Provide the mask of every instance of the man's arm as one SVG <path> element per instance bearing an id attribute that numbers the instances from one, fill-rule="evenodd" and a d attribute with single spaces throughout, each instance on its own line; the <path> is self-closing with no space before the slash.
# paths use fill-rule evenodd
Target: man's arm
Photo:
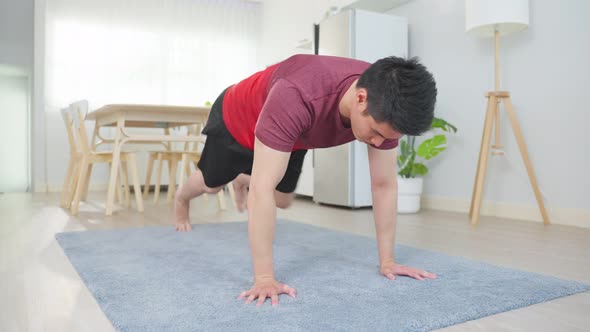
<path id="1" fill-rule="evenodd" d="M 428 278 L 436 278 L 436 275 L 425 271 L 401 265 L 396 263 L 394 253 L 394 246 L 396 230 L 397 214 L 397 201 L 398 197 L 397 188 L 397 171 L 396 162 L 397 154 L 395 149 L 387 150 L 381 150 L 368 146 L 368 153 L 370 169 L 372 197 L 377 241 L 378 245 L 380 266 L 381 274 L 392 280 L 395 279 L 395 275 L 406 275 L 421 280 Z"/>
<path id="2" fill-rule="evenodd" d="M 274 194 L 275 188 L 284 175 L 289 161 L 290 153 L 275 150 L 265 145 L 256 138 L 254 149 L 254 159 L 248 197 L 248 232 L 254 272 L 254 286 L 248 291 L 241 293 L 240 298 L 248 297 L 246 304 L 258 298 L 258 305 L 263 304 L 266 298 L 270 297 L 273 305 L 278 304 L 278 294 L 285 293 L 295 297 L 295 289 L 291 288 L 276 281 L 274 276 L 272 248 L 275 230 L 276 218 L 276 206 Z"/>
<path id="3" fill-rule="evenodd" d="M 382 266 L 386 263 L 394 263 L 394 246 L 397 215 L 397 197 L 396 150 L 380 150 L 368 145 L 368 152 L 370 171 L 372 196 L 374 217 L 379 254 L 379 261 Z"/>

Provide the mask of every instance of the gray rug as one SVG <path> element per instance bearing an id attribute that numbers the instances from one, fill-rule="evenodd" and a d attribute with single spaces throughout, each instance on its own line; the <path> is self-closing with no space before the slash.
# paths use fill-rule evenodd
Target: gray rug
<path id="1" fill-rule="evenodd" d="M 376 243 L 371 239 L 293 222 L 278 221 L 275 243 L 275 269 L 279 280 L 296 288 L 298 292 L 296 300 L 282 294 L 279 306 L 271 307 L 269 299 L 262 307 L 236 300 L 239 294 L 251 286 L 252 276 L 246 222 L 196 225 L 191 233 L 177 233 L 170 227 L 151 227 L 121 230 L 60 233 L 55 237 L 106 315 L 119 331 L 354 331 L 361 330 L 384 331 L 427 331 L 589 290 L 590 285 L 494 266 L 479 262 L 400 245 L 395 246 L 398 263 L 430 270 L 438 275 L 436 280 L 419 281 L 402 276 L 391 282 L 378 274 Z"/>

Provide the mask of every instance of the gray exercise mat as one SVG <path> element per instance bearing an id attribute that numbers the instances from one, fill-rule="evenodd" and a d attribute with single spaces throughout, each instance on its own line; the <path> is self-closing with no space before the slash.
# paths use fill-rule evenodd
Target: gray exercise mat
<path id="1" fill-rule="evenodd" d="M 590 285 L 496 266 L 401 245 L 396 245 L 396 259 L 398 263 L 428 270 L 437 274 L 438 279 L 421 281 L 399 276 L 393 282 L 378 274 L 376 242 L 372 239 L 294 222 L 280 220 L 277 225 L 274 249 L 275 265 L 278 280 L 296 288 L 298 292 L 296 300 L 281 294 L 279 306 L 271 307 L 269 298 L 264 306 L 246 305 L 236 297 L 251 286 L 252 274 L 246 222 L 223 223 L 194 225 L 192 232 L 178 233 L 171 227 L 150 227 L 116 230 L 59 233 L 56 237 L 62 248 L 108 318 L 119 331 L 416 331 L 431 330 L 589 290 Z"/>

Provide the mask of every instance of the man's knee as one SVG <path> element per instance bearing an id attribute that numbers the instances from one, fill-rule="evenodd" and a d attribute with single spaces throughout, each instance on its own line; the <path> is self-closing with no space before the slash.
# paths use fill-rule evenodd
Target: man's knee
<path id="1" fill-rule="evenodd" d="M 276 191 L 275 192 L 275 197 L 276 205 L 278 208 L 285 209 L 291 206 L 293 201 L 295 197 L 295 193 L 283 193 Z"/>
<path id="2" fill-rule="evenodd" d="M 222 186 L 211 188 L 205 185 L 204 184 L 205 189 L 205 193 L 210 194 L 216 194 L 221 190 L 223 189 L 223 186 Z"/>

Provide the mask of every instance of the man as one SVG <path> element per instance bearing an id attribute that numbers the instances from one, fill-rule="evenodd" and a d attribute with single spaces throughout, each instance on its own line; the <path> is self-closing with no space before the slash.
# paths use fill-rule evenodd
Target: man
<path id="1" fill-rule="evenodd" d="M 190 231 L 189 212 L 189 200 L 204 193 L 215 193 L 232 180 L 236 193 L 236 202 L 239 210 L 248 209 L 249 239 L 254 271 L 254 286 L 238 296 L 249 303 L 257 299 L 257 305 L 262 305 L 268 296 L 275 306 L 281 293 L 296 297 L 296 290 L 276 280 L 274 276 L 272 247 L 276 220 L 276 207 L 285 208 L 291 204 L 307 149 L 331 147 L 349 142 L 356 139 L 369 145 L 368 152 L 375 224 L 381 275 L 393 280 L 397 274 L 422 280 L 436 277 L 433 273 L 397 264 L 394 259 L 394 247 L 397 205 L 396 161 L 395 149 L 402 134 L 419 135 L 431 126 L 437 90 L 433 77 L 417 59 L 407 60 L 395 57 L 384 58 L 373 64 L 345 58 L 311 55 L 295 55 L 252 76 L 225 90 L 215 102 L 203 133 L 207 139 L 197 170 L 177 192 L 175 206 L 177 231 Z"/>

